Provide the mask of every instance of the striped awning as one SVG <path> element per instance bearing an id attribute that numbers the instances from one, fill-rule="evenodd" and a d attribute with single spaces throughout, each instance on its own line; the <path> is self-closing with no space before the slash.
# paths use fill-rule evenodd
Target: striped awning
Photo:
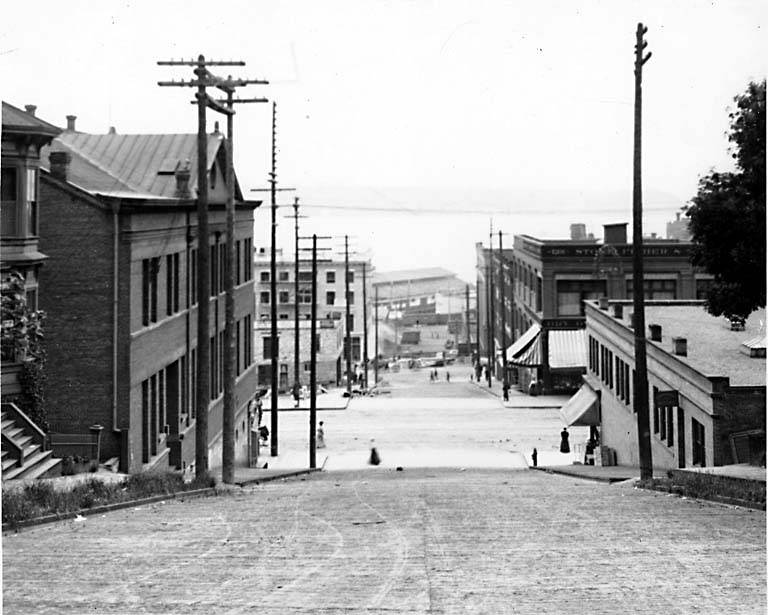
<path id="1" fill-rule="evenodd" d="M 537 324 L 533 324 L 525 333 L 507 348 L 507 359 L 509 360 L 513 359 L 527 350 L 532 343 L 536 340 L 540 330 L 540 326 Z"/>
<path id="2" fill-rule="evenodd" d="M 599 425 L 599 400 L 595 391 L 585 383 L 579 390 L 560 410 L 561 417 L 565 425 L 569 426 L 573 425 L 582 426 L 595 426 Z"/>
<path id="3" fill-rule="evenodd" d="M 587 341 L 585 328 L 576 330 L 557 330 L 549 331 L 548 335 L 549 349 L 549 367 L 553 369 L 583 367 L 587 365 Z"/>
<path id="4" fill-rule="evenodd" d="M 564 369 L 585 367 L 587 362 L 586 332 L 583 328 L 576 330 L 551 330 L 547 332 L 548 338 L 548 364 L 550 369 Z M 528 343 L 513 356 L 508 359 L 511 364 L 522 367 L 538 367 L 542 365 L 541 334 L 537 324 L 528 331 L 516 343 L 521 342 L 534 328 L 538 330 L 528 339 Z"/>

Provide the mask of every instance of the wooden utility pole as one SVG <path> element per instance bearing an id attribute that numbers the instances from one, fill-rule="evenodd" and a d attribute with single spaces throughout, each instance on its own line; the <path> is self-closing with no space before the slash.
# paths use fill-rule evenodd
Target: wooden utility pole
<path id="1" fill-rule="evenodd" d="M 378 291 L 378 286 L 375 286 L 375 293 L 374 316 L 375 325 L 374 336 L 375 334 L 374 345 L 375 352 L 374 373 L 375 386 L 378 384 L 379 355 L 379 333 L 378 326 L 379 322 L 378 315 L 379 302 Z"/>
<path id="2" fill-rule="evenodd" d="M 270 356 L 271 362 L 270 438 L 270 453 L 273 458 L 278 455 L 278 345 L 279 341 L 277 328 L 276 265 L 276 231 L 277 227 L 276 214 L 277 207 L 276 198 L 277 179 L 276 168 L 276 102 L 272 104 L 272 138 L 270 184 L 271 202 L 271 249 L 270 272 L 270 284 L 271 352 Z"/>
<path id="3" fill-rule="evenodd" d="M 346 386 L 348 395 L 351 396 L 351 355 L 352 351 L 351 346 L 350 319 L 350 301 L 349 278 L 349 255 L 348 236 L 345 234 L 345 293 L 346 315 L 345 325 L 346 333 L 346 369 L 347 381 Z"/>
<path id="4" fill-rule="evenodd" d="M 648 29 L 638 22 L 636 33 L 635 58 L 634 70 L 635 80 L 633 183 L 633 318 L 635 361 L 635 371 L 633 403 L 637 416 L 638 442 L 641 480 L 653 478 L 652 457 L 649 412 L 644 303 L 644 286 L 642 220 L 641 147 L 642 75 L 642 67 L 651 58 L 651 53 L 643 54 L 647 43 L 643 38 Z"/>
<path id="5" fill-rule="evenodd" d="M 363 308 L 363 352 L 364 374 L 364 389 L 368 390 L 368 334 L 367 311 L 367 301 L 366 278 L 366 264 L 363 260 L 362 271 L 362 278 L 363 290 L 362 294 Z"/>
<path id="6" fill-rule="evenodd" d="M 294 316 L 295 324 L 294 331 L 295 335 L 294 344 L 294 386 L 300 386 L 300 317 L 299 300 L 300 294 L 299 271 L 299 219 L 306 216 L 299 216 L 299 198 L 295 196 L 293 206 L 294 210 L 293 219 L 294 217 L 295 239 L 295 262 L 294 273 L 295 277 L 294 286 Z"/>
<path id="7" fill-rule="evenodd" d="M 197 477 L 204 477 L 208 470 L 208 414 L 210 406 L 210 333 L 209 328 L 211 291 L 209 269 L 208 169 L 207 148 L 206 107 L 228 115 L 228 109 L 207 95 L 206 88 L 215 87 L 225 89 L 255 83 L 267 83 L 260 80 L 222 79 L 209 72 L 208 66 L 245 66 L 243 61 L 207 61 L 201 53 L 197 60 L 159 61 L 158 66 L 194 66 L 195 80 L 163 81 L 157 83 L 161 86 L 186 87 L 197 87 L 196 99 L 198 118 L 197 153 L 198 157 L 197 206 L 198 227 L 197 232 L 197 268 L 198 272 L 197 285 L 198 306 L 197 311 L 197 344 L 195 430 L 195 471 Z"/>
<path id="8" fill-rule="evenodd" d="M 503 233 L 500 229 L 498 232 L 499 240 L 499 287 L 501 298 L 500 310 L 501 314 L 502 375 L 503 388 L 506 392 L 508 386 L 507 367 L 507 349 L 506 326 L 506 312 L 505 289 L 504 259 L 502 237 Z"/>
<path id="9" fill-rule="evenodd" d="M 311 299 L 311 334 L 310 347 L 311 351 L 310 364 L 310 410 L 309 433 L 309 467 L 313 469 L 316 468 L 316 412 L 317 378 L 316 370 L 317 360 L 317 241 L 317 235 L 313 233 L 312 240 L 312 276 Z"/>
<path id="10" fill-rule="evenodd" d="M 493 372 L 495 368 L 494 360 L 495 348 L 495 336 L 494 325 L 495 315 L 494 311 L 493 284 L 493 225 L 491 219 L 490 226 L 488 260 L 486 269 L 487 273 L 488 309 L 488 347 L 487 351 L 488 361 L 488 368 L 487 373 L 488 385 L 489 389 L 492 385 Z"/>
<path id="11" fill-rule="evenodd" d="M 234 484 L 235 444 L 235 412 L 236 365 L 237 343 L 235 333 L 235 307 L 234 292 L 235 282 L 234 278 L 235 262 L 235 187 L 233 163 L 233 120 L 235 103 L 263 103 L 268 101 L 264 98 L 244 99 L 234 99 L 234 88 L 226 88 L 219 86 L 227 92 L 226 106 L 229 111 L 227 115 L 227 155 L 226 182 L 228 189 L 228 196 L 226 212 L 226 262 L 224 276 L 225 289 L 224 372 L 224 390 L 222 428 L 222 481 L 227 484 Z M 252 331 L 245 334 L 252 335 Z"/>
<path id="12" fill-rule="evenodd" d="M 466 318 L 467 349 L 468 356 L 472 357 L 471 331 L 470 326 L 470 287 L 468 283 L 465 288 Z"/>

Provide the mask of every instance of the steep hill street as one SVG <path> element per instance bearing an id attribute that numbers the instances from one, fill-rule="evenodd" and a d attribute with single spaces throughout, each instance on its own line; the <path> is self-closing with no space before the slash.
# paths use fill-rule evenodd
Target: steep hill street
<path id="1" fill-rule="evenodd" d="M 457 367 L 451 383 L 429 384 L 426 372 L 407 372 L 391 379 L 392 397 L 354 399 L 347 410 L 318 413 L 327 426 L 326 472 L 231 491 L 221 496 L 152 504 L 6 534 L 3 539 L 4 613 L 457 613 L 765 613 L 766 603 L 765 514 L 759 512 L 635 489 L 629 484 L 611 485 L 527 470 L 523 453 L 539 442 L 541 450 L 567 464 L 571 457 L 555 451 L 560 425 L 556 410 L 503 408 L 500 400 L 468 381 Z M 274 465 L 306 464 L 306 411 L 281 412 L 281 457 L 263 457 Z M 383 465 L 375 468 L 365 464 L 370 437 L 381 450 Z"/>

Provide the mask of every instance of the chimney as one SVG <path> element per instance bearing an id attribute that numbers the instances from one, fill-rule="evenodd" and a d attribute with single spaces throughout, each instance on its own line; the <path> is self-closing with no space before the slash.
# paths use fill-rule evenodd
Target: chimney
<path id="1" fill-rule="evenodd" d="M 614 304 L 613 303 L 614 313 L 614 317 L 619 320 L 623 319 L 623 305 L 618 303 Z"/>
<path id="2" fill-rule="evenodd" d="M 673 344 L 673 351 L 675 355 L 680 356 L 687 356 L 687 338 L 677 337 L 672 338 Z"/>
<path id="3" fill-rule="evenodd" d="M 598 304 L 600 309 L 603 310 L 607 310 L 609 305 L 607 296 L 600 296 L 598 299 Z"/>
<path id="4" fill-rule="evenodd" d="M 627 244 L 627 223 L 617 223 L 615 224 L 604 224 L 604 237 L 603 244 Z"/>
<path id="5" fill-rule="evenodd" d="M 67 181 L 68 166 L 71 160 L 71 153 L 64 151 L 54 151 L 49 154 L 50 173 L 56 178 L 63 181 Z"/>
<path id="6" fill-rule="evenodd" d="M 661 325 L 655 324 L 649 324 L 650 333 L 650 337 L 651 341 L 655 341 L 662 342 L 662 329 Z"/>
<path id="7" fill-rule="evenodd" d="M 183 164 L 180 163 L 175 170 L 176 188 L 175 196 L 178 198 L 189 198 L 190 196 L 189 184 L 190 176 L 190 161 L 186 160 Z"/>
<path id="8" fill-rule="evenodd" d="M 37 107 L 34 105 L 28 104 L 24 106 L 26 111 L 29 115 L 35 116 L 36 111 Z"/>
<path id="9" fill-rule="evenodd" d="M 112 135 L 116 135 L 117 134 L 116 129 L 114 126 L 110 126 L 108 133 L 108 134 Z"/>
<path id="10" fill-rule="evenodd" d="M 219 126 L 219 122 L 215 120 L 214 125 L 214 129 L 213 134 L 216 135 L 220 134 Z"/>
<path id="11" fill-rule="evenodd" d="M 71 132 L 75 132 L 76 128 L 75 127 L 75 122 L 77 118 L 77 116 L 73 115 L 68 115 L 66 116 L 67 122 L 67 128 L 66 130 Z"/>

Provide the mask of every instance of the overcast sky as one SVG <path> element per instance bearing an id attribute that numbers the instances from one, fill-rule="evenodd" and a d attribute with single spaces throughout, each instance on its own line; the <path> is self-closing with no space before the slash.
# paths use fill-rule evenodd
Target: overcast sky
<path id="1" fill-rule="evenodd" d="M 45 1 L 3 4 L 0 32 L 2 98 L 18 106 L 37 104 L 39 117 L 63 127 L 67 113 L 77 115 L 78 130 L 99 133 L 114 125 L 120 133 L 195 132 L 197 120 L 190 89 L 158 87 L 156 81 L 193 76 L 187 67 L 157 67 L 156 60 L 197 56 L 245 60 L 246 68 L 221 68 L 217 74 L 269 79 L 271 85 L 243 88 L 240 96 L 267 96 L 278 101 L 279 178 L 283 185 L 297 187 L 304 201 L 343 202 L 343 194 L 361 206 L 445 207 L 445 193 L 476 195 L 462 204 L 479 210 L 543 208 L 536 195 L 550 191 L 562 205 L 562 223 L 607 194 L 631 195 L 634 34 L 638 20 L 647 24 L 650 59 L 644 71 L 644 187 L 650 200 L 669 207 L 670 215 L 695 193 L 698 177 L 712 167 L 727 168 L 727 108 L 750 80 L 764 78 L 768 65 L 765 1 L 690 2 L 550 1 L 519 2 L 353 1 L 345 2 Z M 244 189 L 266 185 L 269 161 L 270 105 L 243 105 L 236 117 L 236 169 Z M 487 236 L 488 214 L 459 223 L 468 234 L 465 258 L 473 259 L 471 244 Z M 421 202 L 413 202 L 403 188 L 415 188 Z M 385 249 L 370 237 L 362 238 L 378 253 Z M 528 232 L 518 215 L 515 232 Z M 446 222 L 445 233 L 456 227 L 455 220 Z M 444 264 L 438 256 L 424 266 Z"/>

